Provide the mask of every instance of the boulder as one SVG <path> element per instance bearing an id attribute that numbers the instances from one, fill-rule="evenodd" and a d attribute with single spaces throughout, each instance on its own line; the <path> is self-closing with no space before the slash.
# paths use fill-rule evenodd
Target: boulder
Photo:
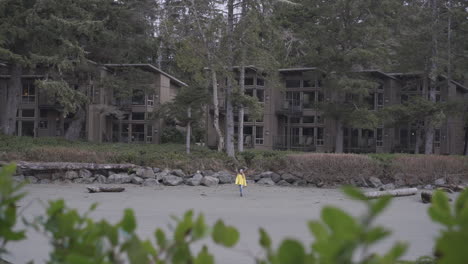
<path id="1" fill-rule="evenodd" d="M 288 182 L 288 183 L 292 183 L 297 180 L 297 177 L 289 173 L 283 173 L 285 174 L 281 175 L 282 180 L 284 180 Z"/>
<path id="2" fill-rule="evenodd" d="M 379 189 L 380 191 L 389 190 L 393 190 L 395 189 L 395 185 L 392 183 L 388 183 L 390 184 L 385 184 L 380 187 Z"/>
<path id="3" fill-rule="evenodd" d="M 52 172 L 51 179 L 52 180 L 55 182 L 57 180 L 62 180 L 64 179 L 64 175 L 63 172 L 54 172 L 53 174 Z"/>
<path id="4" fill-rule="evenodd" d="M 73 183 L 80 184 L 84 184 L 85 183 L 85 179 L 83 178 L 76 178 L 72 180 Z"/>
<path id="5" fill-rule="evenodd" d="M 234 183 L 234 176 L 230 173 L 227 171 L 223 171 L 216 173 L 210 177 L 214 177 L 219 179 L 219 183 L 221 184 L 225 184 Z"/>
<path id="6" fill-rule="evenodd" d="M 149 179 L 145 179 L 142 184 L 144 186 L 158 186 L 160 185 L 158 181 L 159 180 L 157 180 L 153 178 L 147 178 Z"/>
<path id="7" fill-rule="evenodd" d="M 107 183 L 107 177 L 104 177 L 106 176 L 100 174 L 96 174 L 95 177 L 96 178 L 95 181 L 96 182 L 100 184 L 104 184 Z"/>
<path id="8" fill-rule="evenodd" d="M 280 181 L 281 180 L 281 176 L 278 174 L 273 172 L 270 176 L 270 177 L 272 180 L 272 181 L 276 183 Z"/>
<path id="9" fill-rule="evenodd" d="M 137 176 L 136 176 L 132 178 L 131 183 L 134 184 L 141 185 L 144 181 L 143 179 Z"/>
<path id="10" fill-rule="evenodd" d="M 446 182 L 445 178 L 440 178 L 434 181 L 435 186 L 436 185 L 445 185 L 446 183 Z"/>
<path id="11" fill-rule="evenodd" d="M 307 185 L 307 181 L 300 179 L 299 179 L 295 181 L 293 185 L 296 186 L 305 186 Z"/>
<path id="12" fill-rule="evenodd" d="M 271 178 L 264 178 L 260 179 L 257 183 L 257 184 L 266 185 L 272 186 L 276 184 L 275 183 Z"/>
<path id="13" fill-rule="evenodd" d="M 396 187 L 401 187 L 406 186 L 405 175 L 406 174 L 400 173 L 396 173 L 393 178 L 394 178 L 394 183 Z"/>
<path id="14" fill-rule="evenodd" d="M 92 175 L 91 171 L 90 171 L 86 169 L 83 169 L 79 170 L 79 177 L 87 179 L 85 178 L 91 178 L 92 176 Z"/>
<path id="15" fill-rule="evenodd" d="M 153 169 L 149 167 L 145 167 L 147 168 L 138 168 L 135 170 L 136 176 L 137 176 L 144 179 L 151 178 L 155 178 L 155 174 Z"/>
<path id="16" fill-rule="evenodd" d="M 25 176 L 25 180 L 29 183 L 34 184 L 38 183 L 38 179 L 36 177 L 32 176 Z"/>
<path id="17" fill-rule="evenodd" d="M 185 183 L 190 186 L 196 186 L 200 185 L 201 181 L 203 177 L 200 173 L 195 173 L 192 178 L 186 179 Z"/>
<path id="18" fill-rule="evenodd" d="M 187 177 L 187 175 L 180 169 L 174 169 L 176 170 L 172 170 L 171 173 L 173 175 L 183 178 Z"/>
<path id="19" fill-rule="evenodd" d="M 213 176 L 211 175 L 215 174 L 215 172 L 211 170 L 205 170 L 201 172 L 203 176 Z"/>
<path id="20" fill-rule="evenodd" d="M 114 184 L 118 184 L 131 183 L 132 177 L 125 173 L 118 173 L 120 174 L 116 174 L 110 175 L 107 179 L 107 183 Z"/>
<path id="21" fill-rule="evenodd" d="M 164 185 L 172 186 L 176 186 L 182 184 L 183 182 L 183 178 L 173 175 L 166 175 L 168 176 L 164 176 L 162 180 Z"/>
<path id="22" fill-rule="evenodd" d="M 157 179 L 160 182 L 162 182 L 163 178 L 169 175 L 170 175 L 170 171 L 168 169 L 164 169 L 164 170 L 160 172 L 155 174 L 156 181 Z"/>
<path id="23" fill-rule="evenodd" d="M 382 186 L 383 185 L 380 179 L 374 176 L 372 176 L 367 180 L 369 180 L 370 186 L 373 188 L 378 188 Z"/>
<path id="24" fill-rule="evenodd" d="M 217 186 L 219 182 L 219 179 L 211 176 L 205 176 L 201 181 L 201 185 L 203 185 L 209 187 L 213 186 Z"/>
<path id="25" fill-rule="evenodd" d="M 13 181 L 18 183 L 23 182 L 25 181 L 25 177 L 22 175 L 16 175 L 18 176 L 13 176 Z"/>
<path id="26" fill-rule="evenodd" d="M 79 174 L 75 171 L 67 171 L 65 174 L 64 178 L 70 180 L 71 180 L 75 179 L 79 177 Z"/>
<path id="27" fill-rule="evenodd" d="M 280 180 L 280 181 L 276 183 L 276 185 L 281 186 L 290 186 L 291 184 L 284 180 Z"/>
<path id="28" fill-rule="evenodd" d="M 158 173 L 161 172 L 161 169 L 156 167 L 153 167 L 153 171 L 154 173 Z"/>
<path id="29" fill-rule="evenodd" d="M 51 180 L 52 178 L 52 174 L 48 173 L 40 173 L 33 175 L 38 179 L 40 180 L 45 179 Z"/>
<path id="30" fill-rule="evenodd" d="M 434 188 L 434 186 L 429 184 L 430 185 L 426 185 L 425 184 L 424 189 L 429 190 L 433 190 Z"/>

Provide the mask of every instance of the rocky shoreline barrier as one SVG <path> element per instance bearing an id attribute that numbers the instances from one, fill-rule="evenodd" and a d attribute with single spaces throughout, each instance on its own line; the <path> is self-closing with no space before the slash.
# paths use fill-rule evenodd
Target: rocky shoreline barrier
<path id="1" fill-rule="evenodd" d="M 50 183 L 59 184 L 69 183 L 86 184 L 132 184 L 144 186 L 176 186 L 184 184 L 191 186 L 216 186 L 220 184 L 233 184 L 235 179 L 235 172 L 225 170 L 221 171 L 201 170 L 194 173 L 187 173 L 179 169 L 164 169 L 153 167 L 143 167 L 132 164 L 105 164 L 83 163 L 53 162 L 29 162 L 19 161 L 17 165 L 17 171 L 14 177 L 15 181 L 24 181 L 34 184 L 46 184 Z M 362 187 L 378 188 L 382 190 L 389 190 L 402 187 L 417 187 L 431 190 L 436 185 L 447 184 L 462 184 L 462 178 L 452 177 L 441 177 L 432 182 L 421 182 L 417 183 L 412 180 L 406 180 L 403 174 L 394 176 L 392 181 L 384 181 L 374 176 L 368 177 L 352 178 L 343 182 L 327 182 L 321 179 L 306 180 L 303 172 L 280 172 L 267 171 L 258 173 L 248 173 L 247 178 L 249 182 L 269 186 L 294 186 L 333 187 L 338 185 L 347 184 Z M 7 162 L 0 162 L 1 166 Z"/>

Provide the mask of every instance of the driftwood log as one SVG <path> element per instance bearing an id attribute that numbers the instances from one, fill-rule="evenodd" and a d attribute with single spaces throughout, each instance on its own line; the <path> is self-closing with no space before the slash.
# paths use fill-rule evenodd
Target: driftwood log
<path id="1" fill-rule="evenodd" d="M 101 187 L 93 186 L 90 186 L 86 187 L 90 193 L 105 192 L 121 192 L 125 190 L 125 188 L 121 187 Z"/>
<path id="2" fill-rule="evenodd" d="M 463 191 L 466 187 L 462 185 L 446 184 L 440 184 L 436 185 L 436 187 L 450 190 L 455 192 L 459 192 Z"/>
<path id="3" fill-rule="evenodd" d="M 417 193 L 418 189 L 416 188 L 402 188 L 404 189 L 399 189 L 383 191 L 376 191 L 364 193 L 367 198 L 376 198 L 384 196 L 394 196 L 392 197 L 407 196 L 414 195 Z"/>

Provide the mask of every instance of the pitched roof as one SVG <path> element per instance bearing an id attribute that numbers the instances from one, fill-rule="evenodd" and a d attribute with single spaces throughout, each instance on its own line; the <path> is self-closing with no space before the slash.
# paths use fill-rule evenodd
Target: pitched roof
<path id="1" fill-rule="evenodd" d="M 155 72 L 157 72 L 164 75 L 172 80 L 182 86 L 188 86 L 188 85 L 175 77 L 165 72 L 151 64 L 147 63 L 145 64 L 104 64 L 104 66 L 112 68 L 113 67 L 141 67 L 149 70 Z"/>

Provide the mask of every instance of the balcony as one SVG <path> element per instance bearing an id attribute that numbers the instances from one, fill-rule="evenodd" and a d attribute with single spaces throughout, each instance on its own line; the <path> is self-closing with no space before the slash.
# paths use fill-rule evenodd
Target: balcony
<path id="1" fill-rule="evenodd" d="M 315 138 L 312 136 L 291 136 L 283 135 L 281 136 L 274 136 L 273 139 L 273 148 L 276 150 L 282 150 L 303 151 L 309 152 L 313 151 L 316 151 Z"/>
<path id="2" fill-rule="evenodd" d="M 280 109 L 278 110 L 277 111 L 278 114 L 295 115 L 301 115 L 303 110 L 303 104 L 301 100 L 289 99 L 287 99 L 283 101 L 283 102 Z"/>

